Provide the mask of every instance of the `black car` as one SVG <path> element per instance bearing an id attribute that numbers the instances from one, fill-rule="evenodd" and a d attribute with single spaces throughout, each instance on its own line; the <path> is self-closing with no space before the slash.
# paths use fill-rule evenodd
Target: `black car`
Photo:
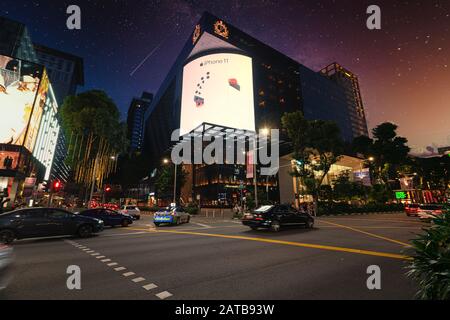
<path id="1" fill-rule="evenodd" d="M 31 208 L 29 209 L 21 209 L 0 215 L 0 243 L 11 243 L 15 239 L 19 239 L 43 237 L 70 235 L 76 235 L 80 237 L 88 237 L 103 230 L 104 224 L 102 220 L 76 215 L 70 212 L 61 209 L 49 208 Z"/>
<path id="2" fill-rule="evenodd" d="M 255 210 L 251 214 L 246 214 L 242 220 L 243 225 L 247 226 L 254 230 L 257 230 L 261 228 L 270 229 L 271 231 L 278 232 L 282 227 L 291 226 L 304 226 L 307 228 L 314 228 L 314 219 L 311 215 L 299 211 L 288 205 L 273 205 L 271 206 L 263 206 Z"/>
<path id="3" fill-rule="evenodd" d="M 83 211 L 79 213 L 80 216 L 84 216 L 98 219 L 103 220 L 105 226 L 120 226 L 127 227 L 133 223 L 133 219 L 130 215 L 124 214 L 118 212 L 113 210 L 100 208 L 95 208 L 97 209 L 92 209 Z"/>

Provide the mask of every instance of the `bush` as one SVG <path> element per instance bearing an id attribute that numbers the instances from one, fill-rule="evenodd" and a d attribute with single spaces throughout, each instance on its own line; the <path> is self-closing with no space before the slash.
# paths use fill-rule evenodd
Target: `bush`
<path id="1" fill-rule="evenodd" d="M 385 212 L 391 212 L 402 211 L 405 207 L 401 204 L 381 204 L 371 203 L 364 205 L 352 205 L 346 202 L 319 202 L 319 215 L 332 214 L 341 214 L 362 213 Z"/>
<path id="2" fill-rule="evenodd" d="M 189 204 L 189 205 L 185 207 L 185 211 L 191 215 L 197 215 L 199 212 L 199 207 L 197 205 L 193 204 Z"/>
<path id="3" fill-rule="evenodd" d="M 437 217 L 433 221 L 433 226 L 424 230 L 426 232 L 413 241 L 413 247 L 415 252 L 413 256 L 413 261 L 409 267 L 408 275 L 417 281 L 420 288 L 417 297 L 424 300 L 450 300 L 450 211 Z"/>

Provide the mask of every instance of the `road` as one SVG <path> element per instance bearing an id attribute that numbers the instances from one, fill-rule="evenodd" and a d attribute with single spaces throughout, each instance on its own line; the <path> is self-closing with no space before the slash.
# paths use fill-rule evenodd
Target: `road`
<path id="1" fill-rule="evenodd" d="M 253 231 L 241 225 L 239 221 L 210 219 L 197 217 L 189 224 L 179 226 L 154 228 L 148 215 L 128 228 L 108 228 L 98 236 L 88 239 L 66 238 L 17 241 L 14 245 L 16 257 L 14 282 L 0 294 L 0 299 L 103 299 L 170 300 L 249 299 L 253 300 L 316 299 L 413 299 L 416 291 L 415 284 L 404 275 L 411 248 L 408 243 L 425 225 L 415 218 L 409 218 L 401 214 L 375 214 L 361 216 L 326 217 L 317 219 L 314 230 L 290 229 L 275 233 L 267 231 Z M 68 275 L 66 271 L 69 265 L 80 266 L 82 290 L 68 290 L 66 284 Z M 368 277 L 367 268 L 374 264 L 381 268 L 381 290 L 369 290 L 366 285 Z"/>

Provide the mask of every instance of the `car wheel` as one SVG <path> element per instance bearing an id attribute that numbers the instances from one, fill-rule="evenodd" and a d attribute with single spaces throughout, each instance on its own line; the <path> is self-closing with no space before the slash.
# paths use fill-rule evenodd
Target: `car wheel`
<path id="1" fill-rule="evenodd" d="M 270 226 L 270 230 L 273 232 L 279 232 L 281 228 L 280 222 L 278 221 L 273 221 Z"/>
<path id="2" fill-rule="evenodd" d="M 154 223 L 155 226 L 158 227 L 161 225 L 158 223 Z"/>
<path id="3" fill-rule="evenodd" d="M 312 229 L 314 226 L 314 221 L 312 220 L 308 220 L 305 226 L 306 226 L 307 229 Z"/>
<path id="4" fill-rule="evenodd" d="M 258 227 L 251 227 L 250 226 L 251 230 L 256 231 L 258 230 Z"/>
<path id="5" fill-rule="evenodd" d="M 185 223 L 190 223 L 190 215 L 187 219 L 187 222 Z"/>
<path id="6" fill-rule="evenodd" d="M 84 238 L 91 237 L 93 233 L 93 227 L 90 225 L 83 225 L 78 229 L 78 233 L 79 237 Z"/>
<path id="7" fill-rule="evenodd" d="M 123 228 L 124 227 L 128 227 L 130 223 L 129 220 L 125 219 L 124 219 L 121 224 Z"/>
<path id="8" fill-rule="evenodd" d="M 14 232 L 10 230 L 4 230 L 0 231 L 0 243 L 7 244 L 9 244 L 13 242 L 16 237 L 15 236 Z"/>
<path id="9" fill-rule="evenodd" d="M 182 218 L 178 217 L 175 224 L 178 225 L 182 224 L 181 223 L 181 219 Z"/>

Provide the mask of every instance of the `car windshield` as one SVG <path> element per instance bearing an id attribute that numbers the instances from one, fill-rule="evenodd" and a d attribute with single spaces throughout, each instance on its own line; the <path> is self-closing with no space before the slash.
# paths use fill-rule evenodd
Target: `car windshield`
<path id="1" fill-rule="evenodd" d="M 271 210 L 274 206 L 263 206 L 259 208 L 254 211 L 256 213 L 265 213 Z"/>
<path id="2" fill-rule="evenodd" d="M 420 206 L 417 204 L 411 204 L 407 205 L 409 208 L 417 208 Z"/>

